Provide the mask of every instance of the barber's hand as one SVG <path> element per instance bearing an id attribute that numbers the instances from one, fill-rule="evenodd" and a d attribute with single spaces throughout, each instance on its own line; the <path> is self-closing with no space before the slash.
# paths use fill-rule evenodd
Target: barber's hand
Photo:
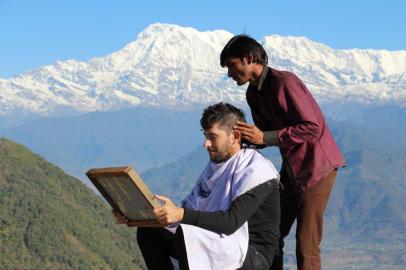
<path id="1" fill-rule="evenodd" d="M 164 196 L 160 195 L 155 195 L 156 198 L 164 202 L 165 203 L 161 206 L 154 209 L 154 213 L 157 218 L 161 224 L 166 225 L 167 225 L 182 221 L 184 213 L 184 209 L 176 206 L 170 199 Z"/>
<path id="2" fill-rule="evenodd" d="M 116 223 L 119 224 L 126 224 L 128 223 L 128 219 L 125 216 L 118 212 L 115 212 L 113 209 L 112 213 L 115 217 L 116 219 Z"/>
<path id="3" fill-rule="evenodd" d="M 240 132 L 242 140 L 245 140 L 257 145 L 263 145 L 264 143 L 264 133 L 254 125 L 250 125 L 244 122 L 237 121 L 236 124 L 233 128 L 236 131 Z"/>

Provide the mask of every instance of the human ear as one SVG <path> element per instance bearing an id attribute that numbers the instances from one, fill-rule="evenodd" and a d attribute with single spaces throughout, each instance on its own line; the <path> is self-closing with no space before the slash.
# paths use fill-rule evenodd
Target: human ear
<path id="1" fill-rule="evenodd" d="M 233 130 L 233 144 L 238 143 L 242 142 L 241 141 L 241 133 L 239 131 L 235 130 Z"/>

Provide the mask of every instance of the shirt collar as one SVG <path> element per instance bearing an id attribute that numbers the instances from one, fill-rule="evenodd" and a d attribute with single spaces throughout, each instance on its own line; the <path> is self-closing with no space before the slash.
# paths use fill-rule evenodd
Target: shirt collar
<path id="1" fill-rule="evenodd" d="M 265 64 L 261 74 L 257 88 L 258 91 L 261 91 L 263 83 L 265 79 L 269 69 Z"/>

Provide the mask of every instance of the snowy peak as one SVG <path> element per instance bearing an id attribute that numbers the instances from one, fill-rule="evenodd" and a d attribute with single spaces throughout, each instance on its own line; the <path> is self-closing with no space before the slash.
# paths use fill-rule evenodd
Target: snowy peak
<path id="1" fill-rule="evenodd" d="M 359 73 L 372 74 L 381 73 L 384 75 L 389 75 L 398 74 L 406 71 L 406 51 L 369 50 L 354 49 L 348 50 L 335 50 L 323 44 L 314 42 L 304 37 L 284 37 L 273 35 L 265 37 L 263 42 L 264 46 L 272 56 L 272 50 L 277 58 L 283 58 L 290 59 L 296 64 L 302 66 L 317 64 L 326 68 L 346 72 L 351 71 Z"/>
<path id="2" fill-rule="evenodd" d="M 305 37 L 285 37 L 272 35 L 265 37 L 262 43 L 270 58 L 270 65 L 282 69 L 286 69 L 295 72 L 302 78 L 320 101 L 374 103 L 393 103 L 406 107 L 406 51 L 368 50 L 355 49 L 347 50 L 335 50 L 323 44 L 312 41 Z"/>
<path id="3" fill-rule="evenodd" d="M 219 55 L 223 47 L 233 35 L 223 30 L 201 32 L 193 28 L 159 23 L 150 26 L 138 35 L 136 39 L 120 50 L 106 56 L 83 62 L 73 60 L 59 61 L 52 65 L 45 66 L 6 80 L 0 78 L 0 115 L 4 116 L 18 114 L 63 115 L 90 111 L 118 109 L 140 105 L 185 108 L 200 104 L 212 103 L 222 100 L 240 104 L 244 102 L 245 87 L 238 87 L 227 77 L 226 70 L 219 66 Z M 406 51 L 362 50 L 335 50 L 323 44 L 314 42 L 304 37 L 287 37 L 271 35 L 264 37 L 262 42 L 269 55 L 270 65 L 276 68 L 295 72 L 302 78 L 319 101 L 340 102 L 381 103 L 393 103 L 406 107 L 406 63 Z"/>
<path id="4" fill-rule="evenodd" d="M 141 66 L 153 65 L 168 68 L 184 69 L 188 67 L 196 69 L 216 69 L 219 60 L 216 58 L 212 59 L 208 57 L 220 50 L 232 35 L 224 31 L 200 32 L 193 28 L 188 27 L 184 28 L 176 25 L 166 24 L 153 24 L 140 33 L 135 41 L 130 43 L 122 49 L 103 58 L 93 59 L 88 63 L 94 66 L 104 67 L 103 71 L 130 71 Z"/>

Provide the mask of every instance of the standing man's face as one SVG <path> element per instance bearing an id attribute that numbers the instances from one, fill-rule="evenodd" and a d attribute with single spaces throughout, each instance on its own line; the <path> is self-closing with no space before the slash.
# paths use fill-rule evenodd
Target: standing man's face
<path id="1" fill-rule="evenodd" d="M 226 161 L 237 152 L 240 150 L 239 139 L 235 138 L 234 132 L 232 131 L 228 133 L 226 130 L 221 129 L 216 122 L 211 128 L 204 130 L 205 141 L 204 142 L 204 146 L 208 152 L 210 157 L 210 160 L 216 163 L 220 163 Z"/>
<path id="2" fill-rule="evenodd" d="M 240 58 L 236 57 L 231 57 L 227 59 L 225 63 L 228 70 L 228 77 L 231 77 L 239 86 L 243 85 L 251 80 L 252 73 L 251 68 L 251 62 L 246 58 L 245 57 L 241 60 Z"/>

